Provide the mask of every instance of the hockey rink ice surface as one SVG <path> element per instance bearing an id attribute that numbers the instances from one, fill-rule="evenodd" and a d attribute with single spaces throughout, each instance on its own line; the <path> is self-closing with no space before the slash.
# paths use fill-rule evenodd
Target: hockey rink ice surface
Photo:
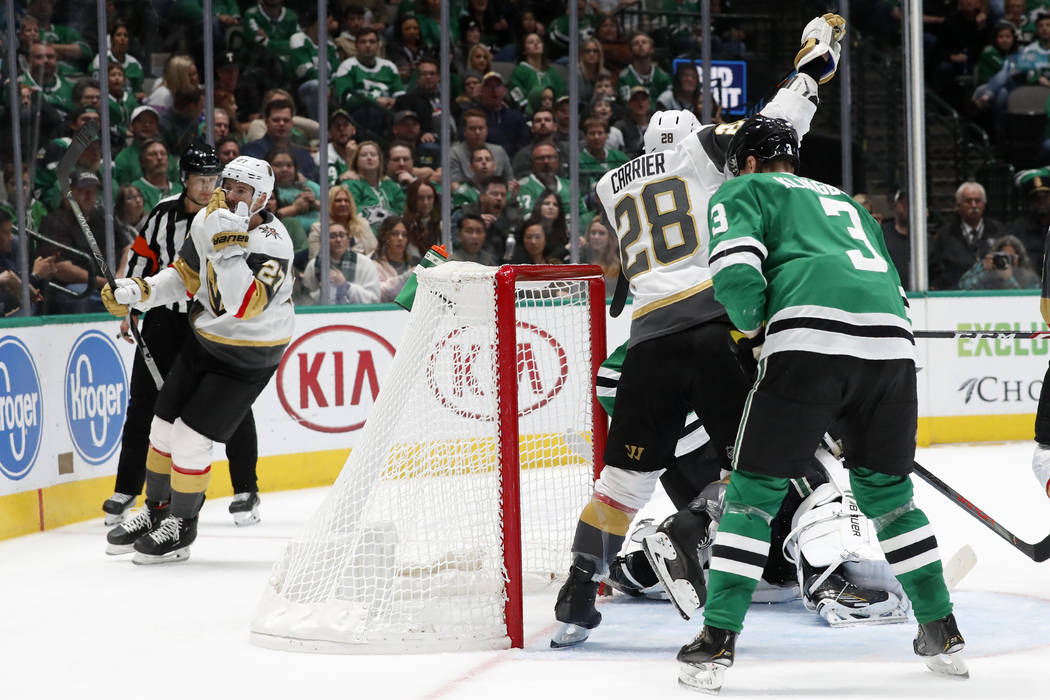
<path id="1" fill-rule="evenodd" d="M 611 597 L 599 603 L 605 620 L 584 645 L 568 650 L 550 650 L 555 588 L 526 599 L 526 649 L 513 651 L 377 656 L 327 656 L 268 650 L 251 645 L 247 629 L 274 559 L 323 498 L 323 489 L 263 495 L 261 524 L 240 530 L 233 525 L 225 500 L 207 502 L 189 561 L 161 566 L 134 566 L 128 556 L 106 556 L 102 518 L 0 543 L 0 699 L 129 697 L 144 693 L 166 697 L 236 699 L 342 698 L 358 700 L 404 698 L 620 698 L 703 697 L 677 686 L 676 650 L 696 633 L 701 623 L 682 621 L 669 604 Z M 833 630 L 798 602 L 752 607 L 721 697 L 860 698 L 1047 698 L 1050 661 L 1050 562 L 1035 564 L 914 476 L 917 503 L 930 515 L 945 560 L 967 542 L 976 551 L 978 563 L 954 593 L 956 617 L 965 636 L 971 679 L 959 680 L 932 674 L 911 651 L 915 623 Z M 1022 538 L 1033 542 L 1050 533 L 1050 503 L 1030 473 L 1032 442 L 921 448 L 916 459 Z M 662 516 L 670 508 L 662 496 L 640 515 Z"/>

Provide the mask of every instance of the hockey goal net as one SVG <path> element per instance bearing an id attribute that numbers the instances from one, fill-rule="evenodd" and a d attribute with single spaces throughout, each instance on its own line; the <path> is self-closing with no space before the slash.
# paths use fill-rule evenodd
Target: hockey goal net
<path id="1" fill-rule="evenodd" d="M 588 500 L 604 448 L 606 424 L 595 397 L 594 377 L 605 356 L 604 286 L 600 268 L 582 265 L 489 267 L 451 262 L 422 271 L 407 328 L 363 433 L 321 506 L 276 564 L 251 627 L 253 641 L 260 645 L 323 652 L 403 652 L 503 648 L 523 645 L 522 589 L 548 585 L 568 572 L 570 547 L 579 512 Z"/>

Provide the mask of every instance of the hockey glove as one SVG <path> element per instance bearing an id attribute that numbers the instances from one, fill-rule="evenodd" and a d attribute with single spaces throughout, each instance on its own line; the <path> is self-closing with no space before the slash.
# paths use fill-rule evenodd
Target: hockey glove
<path id="1" fill-rule="evenodd" d="M 212 194 L 209 200 L 206 210 L 208 216 L 218 209 L 227 209 L 229 208 L 226 202 L 225 192 L 221 187 L 217 187 Z"/>
<path id="2" fill-rule="evenodd" d="M 755 336 L 749 337 L 742 332 L 735 329 L 730 330 L 731 346 L 743 371 L 748 378 L 753 379 L 757 374 L 757 367 L 764 341 L 764 324 Z"/>
<path id="3" fill-rule="evenodd" d="M 142 278 L 120 278 L 115 281 L 117 286 L 114 290 L 108 283 L 101 289 L 101 299 L 107 311 L 118 318 L 123 318 L 129 313 L 131 305 L 147 301 L 151 294 L 150 284 Z"/>
<path id="4" fill-rule="evenodd" d="M 214 253 L 218 258 L 236 257 L 245 253 L 249 242 L 249 218 L 246 207 L 243 203 L 239 203 L 237 213 L 232 212 L 224 208 L 220 208 L 207 215 L 205 222 L 205 230 L 211 234 L 211 242 Z"/>
<path id="5" fill-rule="evenodd" d="M 837 70 L 840 52 L 840 42 L 846 31 L 846 22 L 839 14 L 827 13 L 810 21 L 803 30 L 800 49 L 795 57 L 794 64 L 797 71 L 809 74 L 823 84 L 831 80 Z"/>

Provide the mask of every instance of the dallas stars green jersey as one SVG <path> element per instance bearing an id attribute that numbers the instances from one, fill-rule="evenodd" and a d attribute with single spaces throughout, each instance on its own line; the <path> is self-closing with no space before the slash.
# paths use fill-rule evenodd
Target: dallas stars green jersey
<path id="1" fill-rule="evenodd" d="M 404 86 L 396 67 L 391 61 L 377 57 L 374 64 L 370 67 L 363 65 L 356 56 L 342 62 L 333 76 L 334 93 L 339 96 L 345 106 L 352 110 L 362 106 L 365 101 L 373 101 L 382 97 L 397 97 L 405 92 Z"/>
<path id="2" fill-rule="evenodd" d="M 318 63 L 317 59 L 318 49 L 316 42 L 304 32 L 298 32 L 290 38 L 290 57 L 289 62 L 296 77 L 299 81 L 314 80 L 318 79 Z M 328 63 L 328 76 L 332 77 L 340 64 L 338 49 L 332 41 L 328 41 L 327 47 Z"/>
<path id="3" fill-rule="evenodd" d="M 651 98 L 655 102 L 656 98 L 672 86 L 672 80 L 669 75 L 654 64 L 648 75 L 639 74 L 632 65 L 628 65 L 618 76 L 618 87 L 623 102 L 629 101 L 631 88 L 638 86 L 647 87 Z"/>
<path id="4" fill-rule="evenodd" d="M 556 98 L 567 94 L 565 83 L 553 65 L 548 66 L 547 70 L 539 71 L 523 60 L 514 69 L 511 76 L 509 92 L 511 98 L 522 110 L 527 108 L 529 95 L 538 88 L 552 87 Z"/>
<path id="5" fill-rule="evenodd" d="M 273 54 L 285 56 L 289 50 L 289 43 L 292 36 L 299 31 L 298 24 L 298 18 L 295 12 L 284 6 L 277 18 L 270 18 L 262 8 L 260 3 L 249 8 L 244 14 L 244 22 L 247 26 L 246 35 L 256 42 L 267 47 Z M 261 29 L 265 36 L 259 34 Z"/>
<path id="6" fill-rule="evenodd" d="M 803 351 L 876 360 L 915 359 L 914 343 L 903 288 L 884 243 L 880 226 L 865 209 L 835 187 L 786 173 L 765 173 L 740 176 L 723 184 L 711 199 L 708 212 L 711 235 L 710 262 L 716 299 L 724 306 L 735 326 L 745 332 L 767 325 L 762 357 L 781 351 Z"/>

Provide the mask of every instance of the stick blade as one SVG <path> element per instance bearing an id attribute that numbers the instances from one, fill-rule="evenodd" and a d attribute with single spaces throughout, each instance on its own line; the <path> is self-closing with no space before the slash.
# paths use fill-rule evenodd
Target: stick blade
<path id="1" fill-rule="evenodd" d="M 965 544 L 944 564 L 944 579 L 949 590 L 953 590 L 969 572 L 973 569 L 977 562 L 976 554 L 970 544 Z"/>
<path id="2" fill-rule="evenodd" d="M 70 145 L 56 167 L 56 177 L 62 192 L 67 189 L 70 177 L 77 161 L 87 146 L 99 138 L 99 120 L 92 119 L 87 121 L 73 136 Z"/>

